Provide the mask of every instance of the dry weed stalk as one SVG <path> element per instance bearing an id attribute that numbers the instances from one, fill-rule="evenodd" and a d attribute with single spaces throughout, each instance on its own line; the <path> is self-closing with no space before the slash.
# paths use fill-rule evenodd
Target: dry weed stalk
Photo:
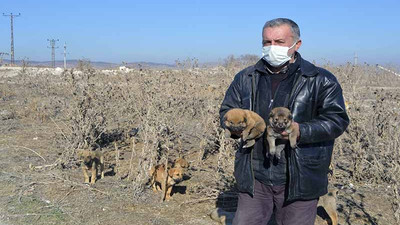
<path id="1" fill-rule="evenodd" d="M 135 144 L 135 139 L 133 136 L 131 139 L 131 157 L 129 163 L 129 168 L 128 175 L 127 179 L 130 180 L 131 180 L 131 174 L 133 170 L 133 158 L 136 157 Z"/>
<path id="2" fill-rule="evenodd" d="M 114 142 L 115 152 L 116 152 L 115 157 L 115 172 L 118 173 L 120 168 L 120 162 L 119 160 L 120 156 L 120 152 L 116 142 Z"/>

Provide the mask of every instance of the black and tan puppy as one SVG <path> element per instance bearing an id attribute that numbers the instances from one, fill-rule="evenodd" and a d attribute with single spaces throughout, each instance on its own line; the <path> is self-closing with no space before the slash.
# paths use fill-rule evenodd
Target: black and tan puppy
<path id="1" fill-rule="evenodd" d="M 297 139 L 299 135 L 298 131 L 294 129 L 292 122 L 293 122 L 293 118 L 290 110 L 284 107 L 277 107 L 273 109 L 272 108 L 269 119 L 269 123 L 267 127 L 267 140 L 269 144 L 269 154 L 278 158 L 278 160 L 281 156 L 281 152 L 283 148 L 278 152 L 275 145 L 275 140 L 284 137 L 280 134 L 285 131 L 289 134 L 289 140 L 291 148 L 295 148 L 297 143 Z"/>
<path id="2" fill-rule="evenodd" d="M 256 139 L 262 136 L 266 128 L 266 125 L 264 119 L 256 113 L 252 111 L 236 108 L 230 110 L 226 113 L 224 117 L 225 133 L 226 137 L 230 137 L 232 133 L 233 134 L 241 137 L 245 143 L 243 147 L 246 148 L 253 146 L 255 143 L 255 139 Z"/>
<path id="3" fill-rule="evenodd" d="M 319 206 L 323 207 L 327 214 L 329 215 L 331 222 L 332 225 L 338 225 L 338 216 L 337 209 L 336 198 L 338 190 L 334 188 L 329 188 L 327 194 L 319 198 L 318 205 Z"/>
<path id="4" fill-rule="evenodd" d="M 165 169 L 166 169 L 164 164 L 160 164 L 155 166 L 151 168 L 150 173 L 151 178 L 150 183 L 154 192 L 162 190 L 163 191 L 166 191 L 165 200 L 168 200 L 172 198 L 171 195 L 172 189 L 175 184 L 179 182 L 183 179 L 183 168 L 181 167 L 175 167 L 167 169 L 167 177 L 165 177 Z M 166 190 L 162 189 L 162 185 L 165 181 L 166 179 Z"/>
<path id="5" fill-rule="evenodd" d="M 100 167 L 101 177 L 102 180 L 104 177 L 104 158 L 103 153 L 98 151 L 84 150 L 78 150 L 78 156 L 82 161 L 83 159 L 82 169 L 84 176 L 84 183 L 89 183 L 88 169 L 89 170 L 91 171 L 91 179 L 90 183 L 93 184 L 96 182 L 97 176 L 98 167 Z"/>

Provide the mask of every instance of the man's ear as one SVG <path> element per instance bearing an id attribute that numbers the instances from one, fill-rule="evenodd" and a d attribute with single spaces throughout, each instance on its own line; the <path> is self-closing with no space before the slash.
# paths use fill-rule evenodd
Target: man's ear
<path id="1" fill-rule="evenodd" d="M 296 44 L 295 47 L 295 48 L 296 53 L 302 44 L 302 40 L 300 39 L 299 39 Z"/>

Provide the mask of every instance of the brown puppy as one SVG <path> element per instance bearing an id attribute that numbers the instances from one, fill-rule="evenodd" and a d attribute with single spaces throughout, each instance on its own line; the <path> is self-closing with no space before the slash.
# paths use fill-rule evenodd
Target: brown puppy
<path id="1" fill-rule="evenodd" d="M 292 124 L 293 120 L 290 110 L 284 107 L 277 107 L 271 110 L 269 120 L 269 124 L 267 128 L 267 138 L 269 145 L 269 154 L 278 158 L 278 160 L 281 156 L 281 149 L 278 153 L 275 144 L 275 140 L 282 138 L 281 132 L 286 131 L 289 135 L 289 140 L 291 148 L 296 148 L 297 139 L 300 133 L 294 129 Z"/>
<path id="2" fill-rule="evenodd" d="M 179 167 L 176 167 L 168 169 L 167 173 L 167 177 L 165 177 L 165 166 L 166 165 L 162 164 L 161 165 L 157 165 L 152 168 L 151 167 L 150 173 L 151 179 L 150 183 L 154 192 L 159 191 L 162 190 L 162 183 L 166 181 L 166 192 L 165 199 L 168 200 L 172 198 L 171 195 L 172 189 L 174 185 L 182 180 L 183 176 L 183 168 Z"/>
<path id="3" fill-rule="evenodd" d="M 319 206 L 323 207 L 329 216 L 331 220 L 331 225 L 338 225 L 338 218 L 336 201 L 337 189 L 329 189 L 327 194 L 319 198 L 318 205 Z"/>
<path id="4" fill-rule="evenodd" d="M 265 121 L 258 114 L 254 112 L 249 110 L 245 110 L 237 108 L 235 108 L 228 111 L 223 118 L 225 127 L 225 133 L 226 137 L 230 137 L 232 134 L 240 136 L 245 143 L 244 148 L 252 147 L 255 143 L 255 139 L 256 139 L 262 136 L 265 130 L 266 126 Z"/>
<path id="5" fill-rule="evenodd" d="M 78 156 L 82 161 L 83 159 L 82 169 L 84 176 L 84 183 L 89 183 L 89 180 L 88 171 L 90 168 L 91 172 L 91 181 L 90 183 L 93 184 L 96 182 L 97 176 L 98 167 L 100 166 L 101 178 L 102 180 L 104 177 L 104 158 L 103 153 L 98 151 L 82 150 L 78 150 Z"/>

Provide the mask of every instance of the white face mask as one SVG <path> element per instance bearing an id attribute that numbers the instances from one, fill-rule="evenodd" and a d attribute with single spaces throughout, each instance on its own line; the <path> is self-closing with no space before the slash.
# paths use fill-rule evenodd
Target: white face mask
<path id="1" fill-rule="evenodd" d="M 297 42 L 296 42 L 290 47 L 279 46 L 275 45 L 265 46 L 262 49 L 262 53 L 263 57 L 270 65 L 274 67 L 278 67 L 289 61 L 291 58 L 291 56 L 288 56 L 288 51 L 295 46 Z"/>

